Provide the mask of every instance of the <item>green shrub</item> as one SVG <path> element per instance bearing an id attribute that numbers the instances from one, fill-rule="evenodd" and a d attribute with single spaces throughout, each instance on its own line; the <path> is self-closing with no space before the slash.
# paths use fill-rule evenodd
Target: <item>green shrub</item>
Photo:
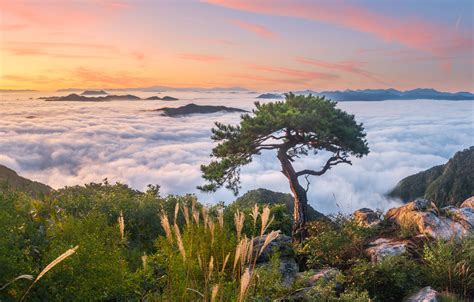
<path id="1" fill-rule="evenodd" d="M 308 266 L 318 268 L 328 266 L 344 269 L 350 266 L 353 261 L 360 258 L 364 258 L 364 246 L 368 239 L 374 235 L 378 230 L 375 228 L 367 228 L 359 225 L 352 219 L 339 215 L 331 221 L 316 221 L 309 224 L 309 236 L 305 241 L 303 247 L 299 252 L 307 257 Z"/>
<path id="2" fill-rule="evenodd" d="M 349 283 L 351 288 L 361 291 L 367 291 L 375 301 L 402 301 L 400 300 L 415 289 L 424 285 L 424 280 L 420 265 L 414 261 L 402 256 L 393 256 L 384 259 L 378 263 L 373 263 L 365 261 L 361 261 L 352 267 L 350 274 L 351 274 Z"/>
<path id="3" fill-rule="evenodd" d="M 464 298 L 474 298 L 474 237 L 467 237 L 460 241 L 453 240 L 447 241 L 437 241 L 426 244 L 423 249 L 422 258 L 424 263 L 423 267 L 430 285 L 439 290 L 445 290 L 456 294 Z"/>

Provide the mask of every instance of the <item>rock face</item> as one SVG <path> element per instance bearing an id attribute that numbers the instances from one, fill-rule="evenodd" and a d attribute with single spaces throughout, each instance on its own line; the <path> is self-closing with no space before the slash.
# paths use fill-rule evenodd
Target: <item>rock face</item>
<path id="1" fill-rule="evenodd" d="M 424 288 L 423 288 L 419 291 L 403 300 L 405 302 L 436 302 L 440 301 L 439 294 L 438 292 L 433 289 L 429 286 Z"/>
<path id="2" fill-rule="evenodd" d="M 378 239 L 370 243 L 368 248 L 366 249 L 366 253 L 370 256 L 371 260 L 375 263 L 380 261 L 384 258 L 388 256 L 394 256 L 403 254 L 407 252 L 407 248 L 408 242 L 407 240 L 402 240 L 382 238 L 378 238 Z"/>
<path id="3" fill-rule="evenodd" d="M 190 104 L 176 108 L 172 108 L 168 107 L 158 109 L 155 111 L 159 111 L 163 112 L 163 115 L 173 117 L 188 115 L 193 114 L 207 114 L 221 112 L 226 112 L 230 113 L 235 112 L 248 112 L 242 109 L 223 106 L 200 105 L 194 104 Z"/>
<path id="4" fill-rule="evenodd" d="M 456 153 L 445 165 L 437 166 L 432 168 L 407 177 L 400 181 L 397 185 L 394 190 L 389 193 L 389 196 L 401 198 L 405 202 L 413 200 L 417 198 L 424 198 L 432 201 L 438 206 L 453 205 L 457 205 L 467 198 L 474 195 L 474 146 Z"/>
<path id="5" fill-rule="evenodd" d="M 280 272 L 282 275 L 284 285 L 288 286 L 292 284 L 299 270 L 298 264 L 296 262 L 294 256 L 294 251 L 292 245 L 291 237 L 284 235 L 279 235 L 276 239 L 269 243 L 262 253 L 258 258 L 256 262 L 259 267 L 268 265 L 271 258 L 272 253 L 276 251 L 280 253 Z M 259 250 L 262 246 L 265 240 L 266 236 L 259 236 L 254 239 L 253 243 L 254 251 Z"/>
<path id="6" fill-rule="evenodd" d="M 460 211 L 458 208 L 448 209 L 454 215 L 443 216 L 437 208 L 435 204 L 425 199 L 418 199 L 398 208 L 393 208 L 387 211 L 385 218 L 405 228 L 413 228 L 419 233 L 429 236 L 436 239 L 442 239 L 447 240 L 453 238 L 459 238 L 472 231 L 472 227 L 471 223 L 472 221 L 472 208 L 462 208 L 464 209 L 469 209 Z"/>
<path id="7" fill-rule="evenodd" d="M 364 208 L 357 210 L 353 213 L 353 217 L 358 224 L 362 226 L 369 227 L 377 225 L 381 222 L 379 215 L 379 214 L 368 208 Z"/>

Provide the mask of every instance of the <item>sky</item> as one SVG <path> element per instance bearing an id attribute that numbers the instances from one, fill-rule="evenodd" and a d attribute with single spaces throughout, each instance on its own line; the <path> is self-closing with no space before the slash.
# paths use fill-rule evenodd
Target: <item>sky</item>
<path id="1" fill-rule="evenodd" d="M 49 91 L 67 88 L 115 88 L 146 87 L 158 85 L 178 87 L 227 87 L 238 86 L 260 91 L 308 89 L 321 90 L 378 88 L 412 89 L 418 87 L 429 87 L 445 91 L 473 91 L 474 75 L 474 0 L 437 0 L 425 1 L 403 0 L 319 1 L 283 0 L 205 0 L 199 1 L 171 0 L 145 0 L 129 1 L 107 0 L 0 0 L 0 89 L 31 89 Z"/>

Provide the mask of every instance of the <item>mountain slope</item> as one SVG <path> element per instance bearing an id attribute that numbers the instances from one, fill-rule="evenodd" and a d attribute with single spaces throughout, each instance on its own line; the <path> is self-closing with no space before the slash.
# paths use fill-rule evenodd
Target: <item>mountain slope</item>
<path id="1" fill-rule="evenodd" d="M 38 196 L 42 194 L 46 194 L 52 191 L 52 188 L 46 185 L 39 182 L 33 181 L 26 178 L 20 176 L 13 170 L 5 166 L 0 165 L 0 191 L 4 189 L 5 185 L 15 190 L 26 192 L 32 196 Z"/>
<path id="2" fill-rule="evenodd" d="M 252 207 L 255 203 L 262 204 L 284 204 L 291 218 L 293 215 L 293 198 L 290 194 L 286 193 L 276 192 L 269 190 L 260 188 L 258 189 L 249 191 L 240 197 L 235 200 L 234 204 L 238 206 L 243 208 L 248 207 Z M 308 221 L 320 219 L 325 217 L 323 214 L 317 211 L 308 204 L 307 215 L 307 219 Z"/>
<path id="3" fill-rule="evenodd" d="M 423 197 L 434 202 L 439 206 L 458 204 L 467 198 L 474 195 L 474 145 L 468 149 L 457 152 L 446 164 L 433 167 L 429 169 L 407 177 L 400 181 L 394 189 L 389 194 L 389 196 L 401 198 L 405 203 L 419 197 Z"/>

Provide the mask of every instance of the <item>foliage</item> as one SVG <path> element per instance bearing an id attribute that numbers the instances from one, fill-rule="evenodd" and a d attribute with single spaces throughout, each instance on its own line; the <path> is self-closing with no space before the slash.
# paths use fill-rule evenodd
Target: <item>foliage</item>
<path id="1" fill-rule="evenodd" d="M 387 257 L 377 263 L 372 263 L 361 260 L 351 268 L 351 275 L 350 286 L 355 289 L 362 291 L 366 290 L 375 301 L 400 301 L 415 288 L 423 286 L 423 275 L 418 264 L 414 261 L 409 259 L 404 256 Z"/>
<path id="2" fill-rule="evenodd" d="M 429 283 L 432 286 L 441 290 L 446 290 L 450 292 L 457 293 L 463 297 L 470 297 L 474 296 L 474 239 L 472 236 L 459 241 L 452 240 L 448 241 L 438 241 L 426 244 L 423 249 L 422 258 L 424 263 L 423 267 Z"/>
<path id="3" fill-rule="evenodd" d="M 293 161 L 295 158 L 324 150 L 335 153 L 320 172 L 306 170 L 301 171 L 301 175 L 320 175 L 332 166 L 342 162 L 348 163 L 347 156 L 352 155 L 358 157 L 365 155 L 369 152 L 362 124 L 357 124 L 353 116 L 337 108 L 336 103 L 323 97 L 296 95 L 290 93 L 286 95 L 286 100 L 265 104 L 255 103 L 256 108 L 251 114 L 243 114 L 239 126 L 216 123 L 216 127 L 212 129 L 212 139 L 219 143 L 213 150 L 211 156 L 215 158 L 210 164 L 201 166 L 203 177 L 208 183 L 200 188 L 205 191 L 214 191 L 223 185 L 237 194 L 240 186 L 240 168 L 250 163 L 254 155 L 258 155 L 265 150 L 277 150 L 284 156 L 284 160 Z"/>
<path id="4" fill-rule="evenodd" d="M 352 219 L 340 214 L 331 221 L 316 221 L 309 224 L 308 229 L 310 235 L 304 243 L 300 253 L 306 257 L 308 266 L 318 268 L 327 266 L 336 267 L 344 269 L 351 265 L 352 262 L 360 258 L 364 258 L 364 250 L 367 239 L 371 237 L 378 231 L 377 228 L 367 228 L 359 225 Z"/>
<path id="5" fill-rule="evenodd" d="M 429 169 L 407 177 L 401 180 L 393 190 L 388 195 L 400 198 L 406 202 L 414 200 L 416 198 L 423 197 L 433 202 L 440 207 L 447 205 L 456 205 L 462 202 L 467 198 L 474 195 L 474 175 L 472 167 L 474 164 L 474 145 L 469 148 L 458 152 L 445 164 L 433 167 Z"/>

